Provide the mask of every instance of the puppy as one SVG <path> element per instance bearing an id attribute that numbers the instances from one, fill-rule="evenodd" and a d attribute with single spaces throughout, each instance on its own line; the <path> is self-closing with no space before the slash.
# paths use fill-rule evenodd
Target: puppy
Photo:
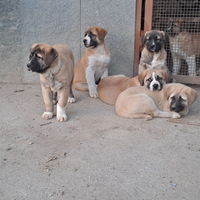
<path id="1" fill-rule="evenodd" d="M 119 94 L 126 89 L 130 87 L 143 85 L 147 87 L 150 91 L 161 90 L 163 86 L 163 85 L 169 81 L 169 75 L 165 72 L 161 70 L 155 69 L 149 69 L 151 70 L 146 70 L 137 76 L 132 78 L 127 77 L 123 75 L 110 76 L 103 78 L 100 82 L 98 86 L 98 95 L 101 100 L 106 103 L 112 105 L 114 105 Z"/>
<path id="2" fill-rule="evenodd" d="M 198 95 L 196 91 L 189 87 L 182 84 L 171 83 L 163 86 L 163 90 L 153 92 L 149 90 L 143 86 L 133 87 L 129 88 L 121 93 L 118 97 L 115 105 L 115 109 L 117 114 L 122 117 L 129 118 L 145 118 L 146 120 L 150 120 L 154 117 L 178 118 L 182 115 L 186 115 L 188 112 L 188 107 L 193 104 L 196 99 Z"/>
<path id="3" fill-rule="evenodd" d="M 58 97 L 57 110 L 57 120 L 61 122 L 66 121 L 67 117 L 65 109 L 68 100 L 69 103 L 76 102 L 72 91 L 72 87 L 74 71 L 74 58 L 72 52 L 66 45 L 58 44 L 51 46 L 45 43 L 39 43 L 37 44 L 33 44 L 30 51 L 30 59 L 27 65 L 28 70 L 30 71 L 39 73 L 43 97 L 45 105 L 45 111 L 42 116 L 43 119 L 51 119 L 53 116 L 54 104 L 57 100 L 56 97 L 56 93 Z"/>
<path id="4" fill-rule="evenodd" d="M 172 75 L 177 75 L 179 72 L 181 65 L 181 59 L 185 60 L 188 66 L 188 75 L 191 76 L 196 76 L 196 62 L 195 60 L 196 56 L 200 56 L 200 33 L 190 33 L 186 31 L 185 23 L 182 18 L 170 18 L 168 24 L 169 22 L 169 26 L 166 31 L 169 36 L 170 48 L 173 60 L 173 68 Z"/>
<path id="5" fill-rule="evenodd" d="M 104 39 L 107 33 L 108 32 L 104 29 L 100 27 L 92 26 L 93 27 L 88 27 L 85 32 L 85 38 L 84 36 L 83 42 L 86 48 L 85 53 L 81 59 L 76 66 L 75 70 L 74 79 L 74 83 L 73 81 L 74 86 L 77 90 L 86 91 L 90 90 L 89 91 L 89 95 L 93 98 L 97 98 L 98 96 L 97 90 L 96 86 L 102 78 L 108 76 L 108 65 L 110 61 L 110 53 L 105 43 L 104 44 Z"/>
<path id="6" fill-rule="evenodd" d="M 160 69 L 167 72 L 168 74 L 168 69 L 166 63 L 166 56 L 167 56 L 166 52 L 164 48 L 164 45 L 167 41 L 167 37 L 164 31 L 153 30 L 151 31 L 147 31 L 142 38 L 142 46 L 144 46 L 143 50 L 142 51 L 139 66 L 139 74 L 143 72 L 146 69 Z"/>

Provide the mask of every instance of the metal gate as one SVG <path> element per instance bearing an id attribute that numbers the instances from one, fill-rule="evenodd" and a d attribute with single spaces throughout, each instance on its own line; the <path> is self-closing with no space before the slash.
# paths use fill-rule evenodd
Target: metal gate
<path id="1" fill-rule="evenodd" d="M 134 75 L 137 75 L 138 71 L 138 67 L 140 55 L 142 49 L 141 44 L 141 36 L 147 31 L 156 29 L 164 31 L 169 35 L 169 40 L 165 47 L 167 54 L 167 65 L 171 74 L 176 81 L 182 83 L 196 84 L 200 84 L 200 0 L 137 0 L 136 23 L 135 55 L 134 58 Z"/>

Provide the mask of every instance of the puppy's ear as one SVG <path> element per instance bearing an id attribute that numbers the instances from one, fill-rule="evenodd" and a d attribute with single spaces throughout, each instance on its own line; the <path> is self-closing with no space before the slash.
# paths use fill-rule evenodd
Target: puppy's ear
<path id="1" fill-rule="evenodd" d="M 168 84 L 165 86 L 168 86 L 164 89 L 166 89 L 166 97 L 168 101 L 169 99 L 169 98 L 172 94 L 173 92 L 174 94 L 175 86 L 172 84 Z"/>
<path id="2" fill-rule="evenodd" d="M 142 36 L 141 40 L 142 44 L 142 48 L 145 44 L 147 39 L 146 40 L 147 34 L 149 32 L 147 32 Z"/>
<path id="3" fill-rule="evenodd" d="M 168 43 L 169 39 L 169 38 L 166 32 L 162 31 L 161 30 L 161 34 L 163 38 L 163 40 L 165 45 Z"/>
<path id="4" fill-rule="evenodd" d="M 104 29 L 100 27 L 97 27 L 96 30 L 97 31 L 99 40 L 103 40 L 107 34 L 107 31 Z"/>
<path id="5" fill-rule="evenodd" d="M 193 104 L 199 95 L 198 94 L 194 89 L 190 88 L 188 88 L 185 92 L 187 96 L 188 100 L 188 104 L 191 105 Z"/>
<path id="6" fill-rule="evenodd" d="M 38 48 L 39 47 L 39 43 L 34 43 L 31 48 L 30 51 L 31 52 Z"/>
<path id="7" fill-rule="evenodd" d="M 138 75 L 138 79 L 139 81 L 141 86 L 145 85 L 144 84 L 144 78 L 145 78 L 147 74 L 147 70 L 144 71 Z"/>
<path id="8" fill-rule="evenodd" d="M 93 27 L 89 26 L 89 28 L 88 26 L 84 33 L 84 37 L 88 31 L 89 30 Z"/>
<path id="9" fill-rule="evenodd" d="M 162 76 L 164 77 L 164 81 L 167 83 L 171 82 L 170 81 L 170 76 L 167 72 L 163 71 L 162 72 Z"/>
<path id="10" fill-rule="evenodd" d="M 48 66 L 50 66 L 53 62 L 58 56 L 58 52 L 52 47 L 46 47 L 45 50 L 45 64 Z"/>

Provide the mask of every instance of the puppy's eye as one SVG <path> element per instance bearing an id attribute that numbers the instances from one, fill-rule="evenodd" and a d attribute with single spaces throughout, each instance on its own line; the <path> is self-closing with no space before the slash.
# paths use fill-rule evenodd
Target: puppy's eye
<path id="1" fill-rule="evenodd" d="M 162 39 L 157 39 L 157 42 L 160 42 L 161 40 Z"/>
<path id="2" fill-rule="evenodd" d="M 149 78 L 145 81 L 151 82 L 152 80 L 151 76 L 150 78 Z"/>
<path id="3" fill-rule="evenodd" d="M 179 97 L 179 101 L 187 101 L 185 100 L 180 96 Z"/>
<path id="4" fill-rule="evenodd" d="M 42 59 L 44 58 L 36 54 L 36 56 L 38 59 Z"/>
<path id="5" fill-rule="evenodd" d="M 163 78 L 159 76 L 157 76 L 157 80 L 162 80 Z"/>
<path id="6" fill-rule="evenodd" d="M 175 100 L 175 96 L 172 96 L 171 99 L 174 100 Z"/>
<path id="7" fill-rule="evenodd" d="M 91 37 L 94 36 L 94 35 L 91 31 L 89 34 Z"/>
<path id="8" fill-rule="evenodd" d="M 93 37 L 97 36 L 91 32 L 90 31 L 90 36 Z"/>

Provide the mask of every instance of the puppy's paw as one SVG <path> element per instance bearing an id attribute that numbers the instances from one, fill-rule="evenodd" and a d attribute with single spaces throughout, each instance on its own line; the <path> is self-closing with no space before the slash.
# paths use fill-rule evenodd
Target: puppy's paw
<path id="1" fill-rule="evenodd" d="M 178 113 L 177 112 L 173 112 L 172 118 L 177 119 L 181 117 L 182 116 Z"/>
<path id="2" fill-rule="evenodd" d="M 153 119 L 153 117 L 149 115 L 146 115 L 145 118 L 146 121 L 149 121 Z"/>
<path id="3" fill-rule="evenodd" d="M 67 120 L 67 115 L 57 115 L 57 121 L 62 122 L 66 122 Z"/>
<path id="4" fill-rule="evenodd" d="M 76 101 L 77 100 L 73 97 L 68 97 L 68 103 L 75 103 Z"/>
<path id="5" fill-rule="evenodd" d="M 43 119 L 47 120 L 52 119 L 53 115 L 53 112 L 44 112 L 42 116 Z"/>
<path id="6" fill-rule="evenodd" d="M 67 117 L 65 109 L 65 107 L 58 106 L 60 105 L 57 103 L 57 121 L 62 122 L 63 122 L 67 121 Z"/>
<path id="7" fill-rule="evenodd" d="M 97 92 L 91 92 L 89 93 L 90 97 L 94 98 L 98 98 L 98 96 Z"/>

